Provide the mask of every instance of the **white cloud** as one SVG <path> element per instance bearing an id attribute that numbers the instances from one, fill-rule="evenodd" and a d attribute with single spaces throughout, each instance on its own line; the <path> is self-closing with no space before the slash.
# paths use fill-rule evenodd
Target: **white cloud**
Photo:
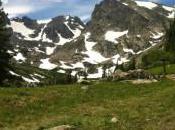
<path id="1" fill-rule="evenodd" d="M 161 1 L 159 0 L 148 0 L 148 1 L 157 3 Z"/>
<path id="2" fill-rule="evenodd" d="M 3 4 L 7 4 L 8 2 L 8 0 L 1 0 Z"/>
<path id="3" fill-rule="evenodd" d="M 51 3 L 56 3 L 54 2 L 59 3 L 64 1 L 62 0 L 36 0 L 38 1 L 30 0 L 2 0 L 4 9 L 5 12 L 8 13 L 8 17 L 10 18 L 15 17 L 22 15 L 24 15 L 38 11 L 46 8 L 50 6 Z"/>
<path id="4" fill-rule="evenodd" d="M 4 6 L 4 11 L 9 14 L 10 19 L 12 17 L 17 17 L 15 16 L 26 14 L 33 11 L 33 8 L 29 6 Z"/>
<path id="5" fill-rule="evenodd" d="M 52 2 L 63 2 L 63 0 L 42 0 L 40 1 Z"/>

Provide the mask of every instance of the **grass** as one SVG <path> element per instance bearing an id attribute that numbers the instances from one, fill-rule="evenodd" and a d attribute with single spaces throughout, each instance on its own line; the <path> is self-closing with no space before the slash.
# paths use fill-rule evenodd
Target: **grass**
<path id="1" fill-rule="evenodd" d="M 155 67 L 148 70 L 150 72 L 154 74 L 163 74 L 163 67 L 161 66 L 157 67 Z M 174 74 L 175 72 L 175 64 L 170 64 L 166 66 L 166 70 L 167 74 Z"/>
<path id="2" fill-rule="evenodd" d="M 0 88 L 0 129 L 5 130 L 40 130 L 50 128 L 55 126 L 62 125 L 66 124 L 74 126 L 77 130 L 174 130 L 175 128 L 175 81 L 167 80 L 163 80 L 163 81 L 156 83 L 141 85 L 133 85 L 129 83 L 113 82 L 104 82 L 92 85 L 86 90 L 81 89 L 82 85 L 62 85 L 39 88 Z M 114 117 L 118 119 L 117 123 L 112 123 L 111 120 Z"/>

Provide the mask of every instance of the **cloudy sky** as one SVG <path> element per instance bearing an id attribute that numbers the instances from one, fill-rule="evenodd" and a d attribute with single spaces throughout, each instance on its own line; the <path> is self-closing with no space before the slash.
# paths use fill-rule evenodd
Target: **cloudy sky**
<path id="1" fill-rule="evenodd" d="M 76 16 L 74 15 L 81 17 L 82 20 L 86 20 L 89 19 L 91 13 L 94 8 L 95 4 L 100 2 L 102 0 L 1 0 L 5 3 L 4 4 L 5 11 L 9 13 L 9 17 L 23 16 L 26 15 L 32 18 L 37 19 L 47 19 L 60 15 L 71 15 Z M 152 0 L 158 2 L 169 5 L 172 5 L 174 0 Z"/>

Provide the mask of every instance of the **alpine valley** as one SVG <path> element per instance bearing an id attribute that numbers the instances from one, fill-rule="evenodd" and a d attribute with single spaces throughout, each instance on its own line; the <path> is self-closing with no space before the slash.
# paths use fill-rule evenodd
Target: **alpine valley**
<path id="1" fill-rule="evenodd" d="M 10 73 L 22 79 L 27 82 L 32 83 L 46 82 L 46 79 L 53 79 L 55 73 L 62 75 L 68 70 L 72 70 L 72 75 L 75 76 L 77 72 L 86 70 L 88 74 L 87 78 L 93 79 L 102 77 L 103 71 L 103 64 L 109 63 L 111 65 L 108 69 L 109 74 L 113 72 L 117 64 L 128 63 L 133 57 L 137 57 L 138 67 L 140 62 L 139 59 L 144 53 L 148 53 L 150 49 L 161 48 L 163 37 L 166 29 L 169 25 L 169 22 L 173 19 L 174 13 L 174 8 L 151 2 L 147 2 L 130 0 L 104 0 L 96 5 L 91 17 L 90 21 L 86 23 L 82 22 L 80 18 L 69 16 L 60 16 L 47 20 L 34 20 L 27 17 L 11 19 L 11 26 L 13 30 L 13 35 L 11 39 L 11 42 L 13 49 L 8 51 L 13 56 L 12 63 L 14 68 Z"/>

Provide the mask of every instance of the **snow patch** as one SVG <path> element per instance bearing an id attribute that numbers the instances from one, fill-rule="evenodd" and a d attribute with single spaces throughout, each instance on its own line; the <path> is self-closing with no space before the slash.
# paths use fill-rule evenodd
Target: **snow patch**
<path id="1" fill-rule="evenodd" d="M 32 78 L 32 79 L 27 78 L 23 76 L 22 75 L 22 79 L 27 82 L 30 83 L 37 83 L 41 82 L 37 79 L 33 77 Z"/>
<path id="2" fill-rule="evenodd" d="M 129 5 L 126 3 L 121 3 L 123 4 L 127 6 Z"/>
<path id="3" fill-rule="evenodd" d="M 60 68 L 67 69 L 72 69 L 72 66 L 70 66 L 66 65 L 66 62 L 62 61 L 60 61 L 61 65 Z"/>
<path id="4" fill-rule="evenodd" d="M 170 12 L 172 12 L 175 8 L 167 6 L 163 6 L 165 5 L 161 6 L 166 10 Z"/>
<path id="5" fill-rule="evenodd" d="M 23 53 L 18 53 L 17 55 L 13 57 L 16 61 L 22 60 L 21 61 L 25 62 L 26 58 L 21 54 Z"/>
<path id="6" fill-rule="evenodd" d="M 107 31 L 105 35 L 105 40 L 113 43 L 118 43 L 117 39 L 127 34 L 128 32 L 128 30 L 122 32 L 108 31 Z"/>
<path id="7" fill-rule="evenodd" d="M 48 23 L 52 21 L 52 19 L 45 19 L 41 20 L 37 20 L 37 23 L 40 24 L 44 24 Z"/>
<path id="8" fill-rule="evenodd" d="M 67 72 L 64 70 L 59 70 L 56 72 L 64 74 L 65 73 Z"/>
<path id="9" fill-rule="evenodd" d="M 157 39 L 161 38 L 164 34 L 164 33 L 157 32 L 157 34 L 153 33 L 152 32 L 152 37 L 153 39 Z"/>
<path id="10" fill-rule="evenodd" d="M 122 57 L 118 54 L 114 56 L 113 55 L 112 60 L 114 64 L 119 64 L 119 65 L 130 61 L 126 58 L 124 57 Z"/>
<path id="11" fill-rule="evenodd" d="M 22 34 L 24 37 L 25 35 L 26 40 L 28 38 L 30 38 L 29 35 L 34 34 L 34 30 L 30 29 L 25 26 L 23 22 L 21 22 L 11 21 L 11 26 L 14 32 Z"/>
<path id="12" fill-rule="evenodd" d="M 10 74 L 15 76 L 19 76 L 17 77 L 21 76 L 12 71 L 9 71 Z"/>
<path id="13" fill-rule="evenodd" d="M 123 47 L 123 51 L 127 53 L 130 53 L 135 54 L 135 53 L 132 49 L 124 48 Z"/>
<path id="14" fill-rule="evenodd" d="M 33 75 L 41 78 L 44 79 L 46 77 L 39 74 L 34 73 L 36 74 Z"/>
<path id="15" fill-rule="evenodd" d="M 53 54 L 53 53 L 56 48 L 57 47 L 46 47 L 46 54 L 49 55 Z"/>
<path id="16" fill-rule="evenodd" d="M 175 15 L 175 11 L 173 13 L 172 11 L 169 15 L 168 17 L 167 15 L 168 18 L 173 19 Z"/>
<path id="17" fill-rule="evenodd" d="M 145 7 L 145 8 L 152 9 L 158 6 L 158 5 L 152 2 L 139 1 L 135 1 L 138 6 Z"/>
<path id="18" fill-rule="evenodd" d="M 58 66 L 54 64 L 49 61 L 49 58 L 45 58 L 47 59 L 41 59 L 40 61 L 42 62 L 39 67 L 39 68 L 49 70 L 51 70 L 57 67 Z"/>
<path id="19" fill-rule="evenodd" d="M 14 54 L 14 52 L 10 50 L 8 50 L 7 53 L 10 54 Z"/>

